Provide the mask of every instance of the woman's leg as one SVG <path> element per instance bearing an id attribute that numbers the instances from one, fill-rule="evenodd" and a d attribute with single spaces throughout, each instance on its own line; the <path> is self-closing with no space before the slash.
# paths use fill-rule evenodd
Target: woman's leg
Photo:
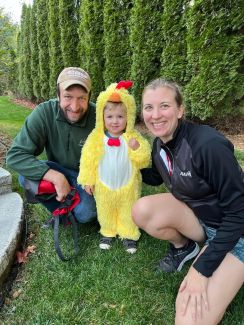
<path id="1" fill-rule="evenodd" d="M 197 218 L 188 206 L 175 198 L 172 194 L 168 193 L 159 194 L 142 197 L 134 204 L 132 211 L 133 220 L 138 226 L 152 236 L 162 240 L 169 240 L 176 248 L 181 247 L 187 242 L 187 238 L 200 242 L 205 239 L 205 234 L 203 229 Z"/>
<path id="2" fill-rule="evenodd" d="M 209 303 L 209 309 L 207 312 L 202 305 L 202 318 L 197 320 L 192 321 L 191 311 L 189 307 L 188 307 L 184 316 L 181 315 L 179 311 L 183 295 L 179 292 L 176 301 L 176 325 L 215 325 L 219 323 L 222 318 L 224 314 L 226 309 L 237 293 L 243 284 L 244 278 L 244 263 L 242 262 L 230 253 L 228 253 L 218 268 L 208 280 L 207 294 Z"/>
<path id="3" fill-rule="evenodd" d="M 169 250 L 159 263 L 158 267 L 158 271 L 169 272 L 181 271 L 182 268 L 187 261 L 197 256 L 199 252 L 199 245 L 194 241 L 203 241 L 205 238 L 205 234 L 203 228 L 190 208 L 185 204 L 176 199 L 172 194 L 168 193 L 164 194 L 158 194 L 145 197 L 138 200 L 133 207 L 132 212 L 133 219 L 135 223 L 153 237 L 163 240 L 168 240 L 170 243 Z"/>

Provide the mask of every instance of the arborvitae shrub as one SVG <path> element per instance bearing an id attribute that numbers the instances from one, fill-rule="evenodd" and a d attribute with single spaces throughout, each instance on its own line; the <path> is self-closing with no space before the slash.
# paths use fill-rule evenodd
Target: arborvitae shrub
<path id="1" fill-rule="evenodd" d="M 49 59 L 50 57 L 49 64 L 50 71 L 49 84 L 49 90 L 50 88 L 49 97 L 55 97 L 57 88 L 56 84 L 58 75 L 63 68 L 63 64 L 61 48 L 61 38 L 59 20 L 58 10 L 59 0 L 48 0 L 48 17 L 49 29 L 50 33 L 49 34 Z"/>
<path id="2" fill-rule="evenodd" d="M 104 89 L 103 70 L 104 72 L 104 54 L 103 31 L 103 5 L 102 1 L 97 1 L 83 0 L 81 4 L 80 11 L 79 41 L 79 46 L 80 66 L 88 72 L 91 77 L 92 81 L 92 90 L 91 99 L 95 101 L 100 91 Z"/>
<path id="3" fill-rule="evenodd" d="M 103 22 L 104 30 L 104 51 L 105 61 L 104 76 L 105 86 L 108 86 L 110 83 L 119 81 L 123 79 L 127 79 L 130 75 L 131 57 L 131 52 L 129 40 L 129 27 L 128 23 L 132 6 L 133 1 L 111 0 L 104 0 L 104 24 Z"/>
<path id="4" fill-rule="evenodd" d="M 188 68 L 191 78 L 185 89 L 185 93 L 187 101 L 188 109 L 190 108 L 191 115 L 198 117 L 203 120 L 212 117 L 222 117 L 239 112 L 235 108 L 243 95 L 244 86 L 243 79 L 243 74 L 241 74 L 241 69 L 243 62 L 243 35 L 242 31 L 243 27 L 243 2 L 239 0 L 233 1 L 228 0 L 224 1 L 214 0 L 210 1 L 196 0 L 194 5 L 189 8 L 187 24 L 188 30 L 187 36 L 188 56 L 189 63 Z"/>
<path id="5" fill-rule="evenodd" d="M 135 0 L 131 15 L 130 26 L 131 31 L 130 36 L 130 41 L 132 52 L 132 63 L 130 76 L 134 83 L 133 93 L 136 99 L 138 110 L 140 110 L 139 106 L 142 89 L 147 82 L 159 76 L 160 72 L 160 57 L 162 52 L 163 42 L 161 22 L 163 11 L 163 0 L 157 0 L 145 2 L 141 0 Z"/>

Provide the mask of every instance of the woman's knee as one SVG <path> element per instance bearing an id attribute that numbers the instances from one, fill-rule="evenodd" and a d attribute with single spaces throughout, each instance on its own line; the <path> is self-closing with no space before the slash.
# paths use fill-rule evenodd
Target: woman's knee
<path id="1" fill-rule="evenodd" d="M 168 209 L 163 208 L 160 200 L 162 196 L 151 195 L 153 196 L 146 196 L 141 198 L 136 202 L 132 208 L 132 216 L 133 220 L 140 228 L 144 229 L 145 227 L 152 226 L 156 228 L 167 228 L 171 225 L 172 219 L 172 215 L 170 214 Z"/>
<path id="2" fill-rule="evenodd" d="M 142 228 L 144 221 L 146 217 L 146 214 L 147 206 L 146 206 L 144 198 L 139 198 L 134 204 L 132 208 L 132 218 L 135 224 Z"/>

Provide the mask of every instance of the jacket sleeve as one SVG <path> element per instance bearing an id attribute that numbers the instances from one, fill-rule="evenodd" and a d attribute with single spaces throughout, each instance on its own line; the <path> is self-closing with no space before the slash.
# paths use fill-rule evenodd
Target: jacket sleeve
<path id="1" fill-rule="evenodd" d="M 129 145 L 128 144 L 128 149 L 129 157 L 137 169 L 141 169 L 146 167 L 149 165 L 150 161 L 150 154 L 151 150 L 149 142 L 144 138 L 143 138 L 139 132 L 135 131 L 129 133 L 129 135 L 125 135 L 127 142 L 131 139 L 133 138 L 137 140 L 138 141 L 140 145 L 138 149 L 134 150 L 129 147 Z"/>
<path id="2" fill-rule="evenodd" d="M 45 125 L 42 114 L 37 106 L 27 118 L 21 130 L 14 140 L 11 147 L 8 151 L 6 161 L 7 165 L 18 173 L 31 180 L 38 180 L 42 179 L 43 175 L 47 172 L 49 168 L 46 163 L 37 159 L 37 156 L 43 152 L 45 145 L 47 131 L 46 133 Z"/>
<path id="3" fill-rule="evenodd" d="M 146 184 L 153 186 L 158 186 L 162 184 L 163 182 L 163 180 L 156 166 L 154 161 L 154 157 L 156 152 L 156 146 L 157 140 L 155 139 L 153 143 L 153 148 L 151 154 L 151 163 L 152 161 L 151 167 L 142 169 L 141 171 L 142 177 L 142 181 Z"/>
<path id="4" fill-rule="evenodd" d="M 82 149 L 81 154 L 79 172 L 77 180 L 78 184 L 85 186 L 86 185 L 95 185 L 97 175 L 99 160 L 103 152 L 103 143 L 101 137 L 98 133 L 94 130 L 88 137 Z"/>
<path id="5" fill-rule="evenodd" d="M 141 169 L 142 179 L 142 181 L 146 184 L 153 186 L 158 186 L 162 184 L 163 182 L 163 180 L 156 167 L 153 160 L 152 161 L 152 166 L 148 168 Z"/>
<path id="6" fill-rule="evenodd" d="M 222 222 L 216 233 L 216 235 L 204 252 L 193 265 L 195 269 L 207 277 L 211 276 L 212 274 L 218 267 L 228 252 L 232 250 L 238 241 L 240 237 L 244 235 L 244 175 L 234 155 L 233 148 L 230 142 L 223 138 L 223 139 L 212 140 L 200 150 L 199 161 L 196 161 L 197 169 L 202 171 L 204 179 L 211 185 L 213 190 L 217 195 L 220 207 L 223 213 L 223 217 Z"/>

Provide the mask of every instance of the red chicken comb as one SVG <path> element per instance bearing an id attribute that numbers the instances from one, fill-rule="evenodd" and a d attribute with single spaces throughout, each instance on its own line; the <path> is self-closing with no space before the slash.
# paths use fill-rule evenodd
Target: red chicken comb
<path id="1" fill-rule="evenodd" d="M 117 84 L 116 89 L 120 89 L 123 88 L 127 89 L 131 87 L 132 87 L 133 83 L 131 80 L 122 80 Z"/>

